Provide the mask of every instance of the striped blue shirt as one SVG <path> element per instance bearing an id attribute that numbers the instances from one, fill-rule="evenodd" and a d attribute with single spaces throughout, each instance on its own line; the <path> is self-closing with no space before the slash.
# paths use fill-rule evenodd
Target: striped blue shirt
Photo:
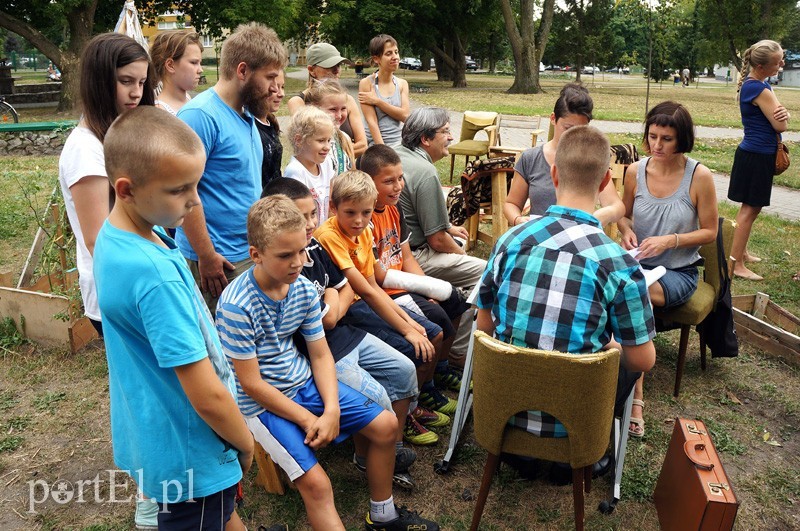
<path id="1" fill-rule="evenodd" d="M 230 358 L 243 360 L 257 358 L 262 378 L 291 399 L 312 375 L 309 360 L 299 352 L 293 340 L 293 334 L 299 330 L 307 342 L 324 338 L 319 299 L 314 285 L 302 276 L 290 286 L 286 297 L 279 301 L 272 300 L 258 287 L 252 268 L 227 285 L 219 300 L 216 315 L 216 324 L 224 352 Z M 266 410 L 243 391 L 237 374 L 236 381 L 240 410 L 245 417 L 252 417 L 260 414 Z"/>

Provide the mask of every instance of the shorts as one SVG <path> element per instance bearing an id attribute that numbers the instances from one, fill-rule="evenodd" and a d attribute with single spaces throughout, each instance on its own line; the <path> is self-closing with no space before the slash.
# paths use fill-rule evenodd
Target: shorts
<path id="1" fill-rule="evenodd" d="M 234 485 L 216 493 L 203 497 L 176 503 L 158 504 L 159 510 L 157 517 L 159 530 L 176 531 L 182 531 L 188 529 L 202 531 L 221 531 L 225 529 L 226 524 L 229 520 L 234 509 L 235 497 L 238 483 Z"/>
<path id="2" fill-rule="evenodd" d="M 336 363 L 337 379 L 361 393 L 386 409 L 391 411 L 391 402 L 416 397 L 418 390 L 415 366 L 407 357 L 371 334 L 366 334 L 363 340 L 348 354 Z"/>
<path id="3" fill-rule="evenodd" d="M 341 322 L 366 331 L 403 354 L 417 366 L 421 365 L 423 361 L 417 357 L 414 347 L 398 332 L 371 309 L 364 300 L 360 300 L 351 305 L 347 313 Z M 443 331 L 440 327 L 424 317 L 413 312 L 407 311 L 410 317 L 425 328 L 427 336 L 430 340 Z"/>
<path id="4" fill-rule="evenodd" d="M 264 411 L 259 416 L 247 418 L 246 422 L 255 439 L 271 457 L 287 474 L 292 482 L 318 463 L 313 449 L 304 443 L 306 435 L 303 429 L 296 424 L 269 411 Z M 346 385 L 338 383 L 340 415 L 339 434 L 333 441 L 334 445 L 340 443 L 372 422 L 383 410 L 379 405 Z M 292 400 L 314 414 L 320 416 L 325 408 L 314 381 L 311 377 L 298 391 Z"/>
<path id="5" fill-rule="evenodd" d="M 665 274 L 657 281 L 661 286 L 664 292 L 665 302 L 663 309 L 671 308 L 685 303 L 697 289 L 699 273 L 697 266 L 688 266 L 680 269 L 667 269 Z"/>
<path id="6" fill-rule="evenodd" d="M 750 152 L 737 147 L 732 168 L 727 197 L 732 201 L 743 203 L 755 207 L 762 207 L 770 205 L 772 187 L 775 168 L 775 154 L 766 154 Z"/>
<path id="7" fill-rule="evenodd" d="M 417 293 L 407 293 L 421 310 L 425 318 L 442 328 L 444 340 L 455 335 L 455 330 L 452 324 L 452 321 L 462 316 L 469 308 L 469 307 L 459 290 L 454 288 L 449 299 L 445 301 L 432 302 L 427 298 Z M 395 297 L 406 295 L 406 293 L 401 293 L 394 296 Z"/>

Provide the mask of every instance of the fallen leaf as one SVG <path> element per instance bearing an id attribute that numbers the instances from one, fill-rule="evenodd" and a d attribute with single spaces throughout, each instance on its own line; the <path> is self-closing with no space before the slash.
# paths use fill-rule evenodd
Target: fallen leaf
<path id="1" fill-rule="evenodd" d="M 732 402 L 736 404 L 741 405 L 742 403 L 735 394 L 730 391 L 726 391 L 726 395 Z"/>
<path id="2" fill-rule="evenodd" d="M 791 252 L 787 250 L 785 250 L 783 251 L 785 255 L 790 256 L 791 256 Z"/>
<path id="3" fill-rule="evenodd" d="M 765 441 L 766 443 L 767 444 L 778 447 L 782 447 L 783 446 L 779 441 L 773 439 Z"/>
<path id="4" fill-rule="evenodd" d="M 765 442 L 769 441 L 771 436 L 770 433 L 765 431 L 762 437 L 763 441 Z"/>

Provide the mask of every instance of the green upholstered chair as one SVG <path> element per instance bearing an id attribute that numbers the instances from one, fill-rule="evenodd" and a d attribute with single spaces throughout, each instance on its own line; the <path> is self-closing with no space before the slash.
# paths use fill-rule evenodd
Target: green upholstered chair
<path id="1" fill-rule="evenodd" d="M 504 343 L 479 331 L 475 333 L 473 357 L 473 409 L 475 438 L 488 453 L 471 528 L 477 529 L 487 498 L 493 474 L 497 470 L 501 451 L 570 464 L 573 470 L 573 489 L 576 529 L 584 529 L 584 490 L 590 492 L 592 465 L 601 459 L 609 445 L 617 382 L 620 353 L 616 348 L 593 354 L 579 355 L 520 348 Z M 569 435 L 565 438 L 542 438 L 508 425 L 508 419 L 519 411 L 544 410 L 559 419 Z"/>
<path id="2" fill-rule="evenodd" d="M 714 308 L 719 295 L 721 280 L 716 239 L 710 243 L 702 246 L 699 251 L 704 260 L 704 266 L 702 278 L 698 283 L 698 288 L 688 301 L 682 305 L 668 310 L 661 311 L 654 307 L 655 316 L 663 321 L 679 324 L 681 331 L 679 345 L 679 351 L 674 388 L 674 397 L 678 396 L 687 353 L 689 334 L 692 326 L 699 325 Z M 736 223 L 731 220 L 725 219 L 720 227 L 723 232 L 724 256 L 729 257 Z M 705 338 L 700 334 L 700 341 L 701 367 L 703 371 L 706 367 L 706 345 Z"/>
<path id="3" fill-rule="evenodd" d="M 470 157 L 478 158 L 488 154 L 490 146 L 494 145 L 497 126 L 498 113 L 494 112 L 466 111 L 462 121 L 459 142 L 450 145 L 448 149 L 451 158 L 450 171 L 450 183 L 453 179 L 454 167 L 454 160 L 456 156 L 465 156 L 465 166 Z M 476 135 L 481 131 L 485 131 L 487 135 L 487 140 L 475 140 Z"/>

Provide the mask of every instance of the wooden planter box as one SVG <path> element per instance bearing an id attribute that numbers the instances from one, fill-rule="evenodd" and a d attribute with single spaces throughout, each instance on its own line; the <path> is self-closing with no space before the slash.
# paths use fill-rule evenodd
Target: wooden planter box
<path id="1" fill-rule="evenodd" d="M 21 334 L 42 345 L 60 347 L 69 346 L 71 352 L 75 353 L 92 340 L 96 338 L 97 334 L 87 317 L 75 317 L 76 312 L 70 306 L 71 302 L 67 297 L 50 293 L 52 284 L 60 284 L 61 279 L 54 275 L 40 278 L 35 284 L 24 288 L 11 287 L 11 274 L 0 275 L 0 318 L 12 318 Z M 77 272 L 68 272 L 64 280 L 69 286 L 77 282 Z M 73 316 L 67 320 L 58 318 L 58 316 Z"/>
<path id="2" fill-rule="evenodd" d="M 732 297 L 734 317 L 738 337 L 743 340 L 795 367 L 800 367 L 800 319 L 770 300 L 768 295 L 760 292 L 754 295 L 742 295 Z"/>

